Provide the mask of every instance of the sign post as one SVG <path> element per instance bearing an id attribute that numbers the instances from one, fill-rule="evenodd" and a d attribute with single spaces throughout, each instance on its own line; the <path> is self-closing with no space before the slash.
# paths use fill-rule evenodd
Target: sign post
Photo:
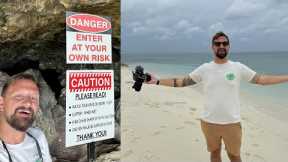
<path id="1" fill-rule="evenodd" d="M 94 142 L 87 144 L 87 154 L 88 162 L 94 162 L 95 159 L 96 161 L 96 152 L 95 154 L 96 150 L 96 143 Z"/>

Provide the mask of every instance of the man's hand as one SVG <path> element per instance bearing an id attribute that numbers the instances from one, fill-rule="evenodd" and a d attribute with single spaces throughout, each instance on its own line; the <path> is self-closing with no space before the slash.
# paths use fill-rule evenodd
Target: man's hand
<path id="1" fill-rule="evenodd" d="M 148 73 L 146 74 L 150 76 L 150 80 L 149 81 L 145 81 L 144 83 L 149 84 L 158 84 L 156 83 L 160 81 L 157 79 L 159 78 L 155 77 L 155 75 Z"/>
<path id="2" fill-rule="evenodd" d="M 140 91 L 143 83 L 150 84 L 157 84 L 157 85 L 159 84 L 159 80 L 152 74 L 146 73 L 144 73 L 144 68 L 139 65 L 135 67 L 135 71 L 131 72 L 133 73 L 133 80 L 135 81 L 133 86 L 131 87 L 136 91 Z"/>

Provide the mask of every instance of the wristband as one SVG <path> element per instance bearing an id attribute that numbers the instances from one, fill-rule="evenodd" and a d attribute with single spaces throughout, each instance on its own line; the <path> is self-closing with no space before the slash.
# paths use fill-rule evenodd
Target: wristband
<path id="1" fill-rule="evenodd" d="M 157 80 L 156 85 L 159 85 L 160 81 L 161 80 Z"/>
<path id="2" fill-rule="evenodd" d="M 173 81 L 173 86 L 176 87 L 177 86 L 176 82 L 176 78 L 174 78 Z"/>

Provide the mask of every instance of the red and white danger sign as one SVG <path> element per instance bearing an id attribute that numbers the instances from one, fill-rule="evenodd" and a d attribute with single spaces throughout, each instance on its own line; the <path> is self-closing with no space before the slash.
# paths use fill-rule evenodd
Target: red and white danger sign
<path id="1" fill-rule="evenodd" d="M 112 29 L 111 22 L 106 18 L 95 15 L 79 13 L 71 12 L 66 12 L 66 62 L 69 64 L 83 64 L 90 63 L 88 64 L 97 63 L 112 63 L 112 50 L 111 37 Z"/>
<path id="2" fill-rule="evenodd" d="M 67 70 L 66 73 L 66 147 L 82 144 L 109 139 L 114 137 L 114 79 L 113 70 Z"/>
<path id="3" fill-rule="evenodd" d="M 72 14 L 70 15 L 68 15 L 66 19 L 66 24 L 70 27 L 76 30 L 85 32 L 89 32 L 98 33 L 107 31 L 111 29 L 111 22 L 106 19 L 102 17 L 96 15 L 86 14 L 77 13 L 79 14 L 73 14 L 73 12 L 69 12 Z"/>

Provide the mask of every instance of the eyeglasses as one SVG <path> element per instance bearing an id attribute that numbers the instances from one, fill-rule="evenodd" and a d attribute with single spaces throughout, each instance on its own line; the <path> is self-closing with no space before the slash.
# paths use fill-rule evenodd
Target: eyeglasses
<path id="1" fill-rule="evenodd" d="M 214 45 L 219 47 L 221 44 L 225 47 L 229 45 L 229 42 L 227 41 L 223 41 L 225 42 L 213 42 Z"/>

